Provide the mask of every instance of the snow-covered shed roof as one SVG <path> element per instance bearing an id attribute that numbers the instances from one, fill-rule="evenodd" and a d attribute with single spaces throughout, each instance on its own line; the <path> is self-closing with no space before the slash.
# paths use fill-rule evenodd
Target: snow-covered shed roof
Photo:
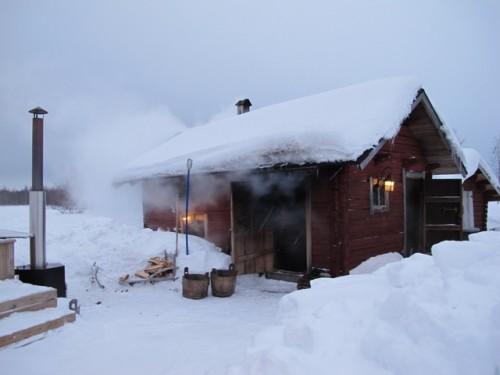
<path id="1" fill-rule="evenodd" d="M 193 159 L 192 173 L 203 173 L 247 170 L 280 165 L 301 165 L 334 162 L 357 161 L 360 156 L 396 135 L 402 123 L 412 111 L 412 107 L 422 85 L 413 78 L 396 77 L 359 84 L 262 108 L 240 115 L 212 122 L 183 131 L 131 163 L 116 179 L 117 183 L 155 177 L 182 175 L 186 173 L 186 159 Z M 452 138 L 451 145 L 455 143 Z"/>
<path id="2" fill-rule="evenodd" d="M 477 150 L 470 148 L 463 148 L 462 150 L 464 155 L 465 165 L 467 172 L 467 174 L 464 179 L 465 180 L 473 176 L 477 172 L 481 173 L 486 179 L 491 187 L 495 191 L 497 195 L 500 195 L 500 183 L 498 179 L 493 171 Z"/>
<path id="3" fill-rule="evenodd" d="M 440 179 L 460 179 L 465 181 L 473 176 L 477 173 L 481 174 L 487 180 L 489 189 L 493 191 L 498 195 L 500 195 L 500 182 L 491 168 L 478 151 L 472 148 L 462 148 L 462 158 L 466 171 L 466 175 L 464 176 L 456 174 L 448 175 L 433 176 L 433 178 Z"/>

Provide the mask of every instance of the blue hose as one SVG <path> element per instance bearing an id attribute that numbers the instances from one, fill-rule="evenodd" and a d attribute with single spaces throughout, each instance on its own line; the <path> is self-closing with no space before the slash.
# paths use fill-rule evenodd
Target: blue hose
<path id="1" fill-rule="evenodd" d="M 188 222 L 189 210 L 188 212 L 189 206 L 189 200 L 190 180 L 190 167 L 188 167 L 187 174 L 186 184 L 186 188 L 185 211 L 185 235 L 186 251 L 186 255 L 189 255 L 188 234 L 188 226 L 189 220 Z"/>

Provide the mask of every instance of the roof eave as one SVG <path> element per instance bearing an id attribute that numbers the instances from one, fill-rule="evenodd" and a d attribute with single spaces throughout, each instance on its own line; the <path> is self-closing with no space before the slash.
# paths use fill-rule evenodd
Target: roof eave
<path id="1" fill-rule="evenodd" d="M 424 89 L 422 87 L 418 92 L 412 104 L 410 112 L 406 118 L 401 121 L 400 128 L 404 121 L 408 118 L 418 105 L 423 104 L 433 124 L 436 128 L 440 137 L 448 149 L 456 166 L 459 173 L 464 177 L 466 176 L 466 170 L 463 162 L 451 143 L 446 137 L 444 128 L 445 126 L 431 102 Z M 359 169 L 363 170 L 381 149 L 389 139 L 382 138 L 377 145 L 372 148 L 367 150 L 360 156 L 356 162 Z"/>

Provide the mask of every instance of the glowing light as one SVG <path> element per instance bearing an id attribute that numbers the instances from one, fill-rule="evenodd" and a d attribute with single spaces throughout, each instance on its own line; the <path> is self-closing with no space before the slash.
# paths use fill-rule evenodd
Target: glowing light
<path id="1" fill-rule="evenodd" d="M 384 182 L 384 190 L 388 192 L 392 192 L 394 191 L 395 183 L 393 180 L 387 179 Z"/>

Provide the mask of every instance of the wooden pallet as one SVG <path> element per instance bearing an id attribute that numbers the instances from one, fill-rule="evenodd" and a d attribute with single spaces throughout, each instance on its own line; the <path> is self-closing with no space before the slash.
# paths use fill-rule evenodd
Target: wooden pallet
<path id="1" fill-rule="evenodd" d="M 34 311 L 57 306 L 57 291 L 54 289 L 50 289 L 42 292 L 34 293 L 27 295 L 14 299 L 6 301 L 0 302 L 0 319 L 5 318 L 13 313 L 19 312 L 30 311 Z"/>
<path id="2" fill-rule="evenodd" d="M 75 321 L 76 317 L 74 312 L 69 312 L 57 317 L 32 326 L 20 329 L 6 335 L 0 336 L 0 347 L 12 344 L 36 335 L 47 332 L 47 331 L 58 328 L 62 326 L 66 323 Z"/>

